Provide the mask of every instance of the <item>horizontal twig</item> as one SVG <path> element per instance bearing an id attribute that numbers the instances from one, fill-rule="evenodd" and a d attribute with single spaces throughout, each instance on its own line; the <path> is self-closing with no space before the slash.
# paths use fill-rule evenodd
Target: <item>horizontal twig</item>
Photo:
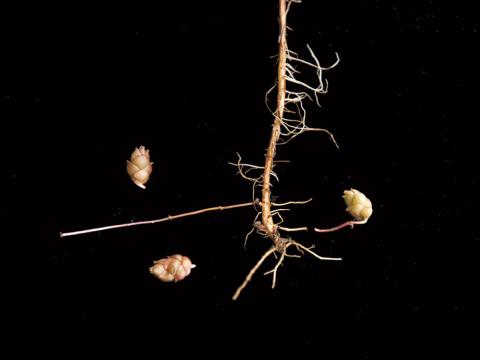
<path id="1" fill-rule="evenodd" d="M 142 225 L 153 224 L 177 219 L 185 217 L 190 216 L 201 214 L 207 212 L 224 210 L 237 208 L 249 206 L 252 206 L 256 203 L 252 202 L 223 206 L 219 206 L 202 209 L 180 214 L 174 215 L 170 215 L 166 217 L 158 219 L 126 223 L 94 228 L 77 231 L 67 232 L 60 232 L 60 238 L 77 235 L 108 230 Z"/>

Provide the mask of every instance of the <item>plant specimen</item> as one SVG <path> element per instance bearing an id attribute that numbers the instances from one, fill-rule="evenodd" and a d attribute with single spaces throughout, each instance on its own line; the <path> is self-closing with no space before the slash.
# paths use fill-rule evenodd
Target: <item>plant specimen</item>
<path id="1" fill-rule="evenodd" d="M 251 231 L 246 235 L 245 242 L 254 232 L 271 242 L 270 246 L 251 269 L 233 295 L 235 301 L 265 261 L 273 255 L 277 260 L 273 268 L 264 274 L 272 274 L 272 289 L 276 284 L 278 270 L 286 257 L 299 257 L 308 254 L 320 260 L 340 261 L 341 258 L 324 257 L 313 251 L 313 246 L 306 246 L 284 234 L 310 230 L 306 227 L 289 228 L 285 226 L 282 213 L 287 210 L 289 205 L 306 203 L 312 200 L 277 203 L 272 200 L 271 189 L 273 180 L 279 180 L 274 170 L 278 163 L 275 159 L 277 146 L 286 143 L 305 132 L 315 131 L 327 134 L 334 144 L 339 147 L 329 130 L 307 126 L 304 101 L 310 100 L 319 104 L 319 97 L 328 91 L 328 83 L 324 78 L 324 73 L 337 65 L 339 58 L 330 66 L 326 67 L 321 65 L 313 50 L 307 45 L 311 60 L 305 60 L 287 47 L 287 15 L 293 3 L 300 3 L 300 0 L 279 0 L 278 68 L 276 84 L 266 94 L 266 103 L 268 108 L 268 96 L 276 92 L 276 105 L 274 109 L 269 109 L 273 117 L 273 123 L 263 165 L 257 165 L 243 162 L 240 155 L 233 165 L 237 166 L 239 175 L 252 183 L 253 196 L 252 201 L 240 204 L 212 207 L 153 220 L 134 222 L 92 229 L 61 233 L 62 237 L 118 228 L 163 222 L 208 212 L 245 207 L 254 207 L 257 211 Z M 366 223 L 372 213 L 372 204 L 364 194 L 357 190 L 353 189 L 345 191 L 343 196 L 348 213 L 355 219 L 327 229 L 314 229 L 317 233 L 332 232 L 347 227 Z M 162 281 L 179 281 L 189 274 L 193 266 L 188 256 L 174 255 L 155 262 L 150 269 L 151 273 Z M 148 150 L 142 147 L 136 148 L 127 164 L 127 171 L 133 182 L 143 189 L 153 169 Z M 305 82 L 298 79 L 299 68 L 311 71 L 315 84 Z"/>

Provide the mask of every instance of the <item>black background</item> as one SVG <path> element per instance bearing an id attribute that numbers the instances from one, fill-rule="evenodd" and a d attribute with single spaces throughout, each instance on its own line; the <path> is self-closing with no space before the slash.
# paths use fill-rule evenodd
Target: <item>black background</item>
<path id="1" fill-rule="evenodd" d="M 68 349 L 87 349 L 113 335 L 113 346 L 122 348 L 138 334 L 149 333 L 144 342 L 157 349 L 174 348 L 174 344 L 217 353 L 220 340 L 232 350 L 254 348 L 312 350 L 325 357 L 384 358 L 448 350 L 464 351 L 474 331 L 465 330 L 474 317 L 468 305 L 477 284 L 475 250 L 478 246 L 474 194 L 479 180 L 474 125 L 478 118 L 478 20 L 472 6 L 456 2 L 422 1 L 308 1 L 293 7 L 289 15 L 289 47 L 307 58 L 306 43 L 315 49 L 323 65 L 332 63 L 337 51 L 342 61 L 337 68 L 328 72 L 329 93 L 321 98 L 322 108 L 308 104 L 308 120 L 312 126 L 329 128 L 336 136 L 340 151 L 322 134 L 308 133 L 279 148 L 276 157 L 292 162 L 277 166 L 280 182 L 272 188 L 279 201 L 314 199 L 309 205 L 295 206 L 285 216 L 287 226 L 329 227 L 348 220 L 341 197 L 342 191 L 351 187 L 364 191 L 374 203 L 374 214 L 367 225 L 327 235 L 304 233 L 294 237 L 305 244 L 315 244 L 320 255 L 344 257 L 341 263 L 320 262 L 309 256 L 287 260 L 278 273 L 277 289 L 270 290 L 271 278 L 258 273 L 237 302 L 230 300 L 233 292 L 270 243 L 260 237 L 252 237 L 245 251 L 242 238 L 250 229 L 256 212 L 249 208 L 202 215 L 175 222 L 60 239 L 58 232 L 159 217 L 211 206 L 250 201 L 251 187 L 227 162 L 236 161 L 236 151 L 249 163 L 262 164 L 272 120 L 264 104 L 264 95 L 276 77 L 277 1 L 237 2 L 193 1 L 163 2 L 155 7 L 131 3 L 110 8 L 41 6 L 3 11 L 2 37 L 1 134 L 6 180 L 2 216 L 8 224 L 2 242 L 9 291 L 5 291 L 4 316 L 13 319 L 9 333 L 19 340 L 45 335 L 41 346 L 52 354 L 60 351 L 64 338 L 74 341 Z M 186 280 L 177 284 L 161 284 L 147 272 L 152 261 L 175 253 L 187 254 L 198 266 Z M 135 186 L 125 173 L 125 162 L 135 145 L 150 148 L 155 169 L 145 191 Z M 274 263 L 271 259 L 261 270 L 268 270 Z"/>

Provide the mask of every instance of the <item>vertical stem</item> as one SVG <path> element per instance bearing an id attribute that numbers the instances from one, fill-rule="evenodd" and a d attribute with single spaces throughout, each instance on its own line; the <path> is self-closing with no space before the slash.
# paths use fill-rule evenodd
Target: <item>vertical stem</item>
<path id="1" fill-rule="evenodd" d="M 287 49 L 286 34 L 287 30 L 286 17 L 286 0 L 279 0 L 279 43 L 278 66 L 277 107 L 276 105 L 275 117 L 272 129 L 270 140 L 265 158 L 265 162 L 263 178 L 262 193 L 262 222 L 269 236 L 274 236 L 276 232 L 271 212 L 271 194 L 270 185 L 271 173 L 273 166 L 273 162 L 275 155 L 277 142 L 280 135 L 280 129 L 284 111 L 285 104 L 286 84 L 286 53 Z"/>

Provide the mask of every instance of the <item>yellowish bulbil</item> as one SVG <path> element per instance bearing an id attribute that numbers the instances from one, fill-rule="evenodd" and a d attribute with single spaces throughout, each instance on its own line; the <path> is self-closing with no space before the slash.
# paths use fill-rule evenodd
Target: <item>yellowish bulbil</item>
<path id="1" fill-rule="evenodd" d="M 146 150 L 144 146 L 140 146 L 139 148 L 135 148 L 131 156 L 130 160 L 127 160 L 127 172 L 135 184 L 145 190 L 145 184 L 149 179 L 152 169 L 153 164 L 150 160 L 149 150 Z"/>
<path id="2" fill-rule="evenodd" d="M 372 214 L 373 210 L 371 201 L 362 193 L 360 191 L 353 189 L 344 191 L 343 197 L 347 206 L 346 211 L 350 213 L 356 220 L 362 221 L 366 221 Z"/>
<path id="3" fill-rule="evenodd" d="M 160 280 L 164 282 L 180 281 L 190 274 L 191 269 L 196 266 L 192 264 L 190 259 L 186 256 L 178 255 L 179 254 L 155 261 L 154 260 L 154 265 L 149 269 L 151 274 L 158 278 Z"/>

